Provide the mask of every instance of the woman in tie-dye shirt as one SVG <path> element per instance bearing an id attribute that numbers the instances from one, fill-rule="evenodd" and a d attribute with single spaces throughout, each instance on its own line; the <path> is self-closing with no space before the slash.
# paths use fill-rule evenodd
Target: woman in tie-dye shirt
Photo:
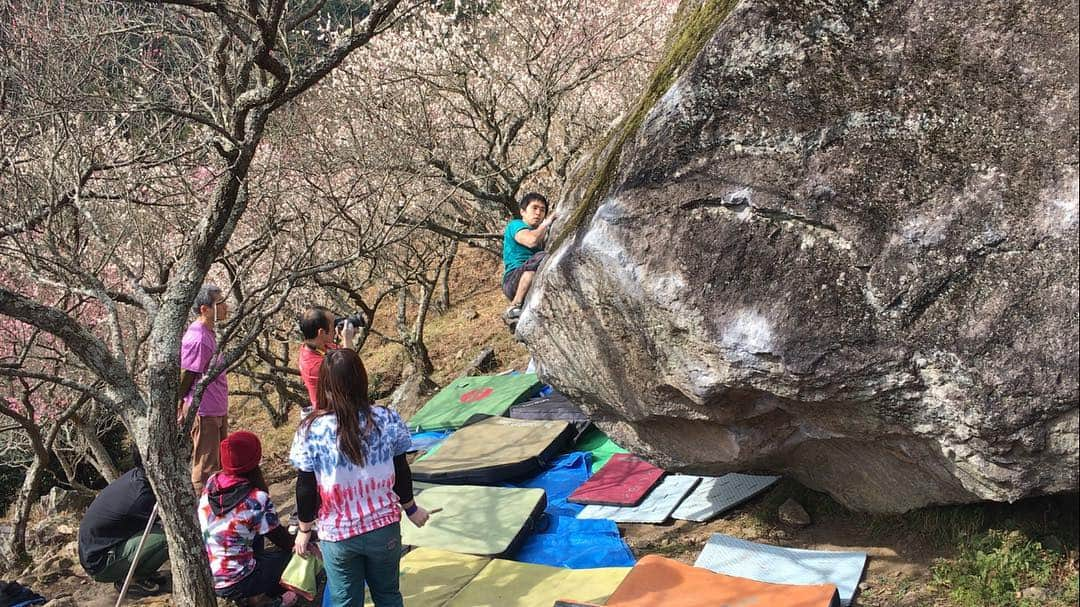
<path id="1" fill-rule="evenodd" d="M 335 607 L 363 606 L 365 581 L 376 607 L 401 607 L 403 603 L 398 581 L 401 544 L 399 523 L 402 509 L 414 525 L 424 526 L 429 513 L 413 501 L 411 473 L 404 456 L 412 441 L 406 425 L 394 411 L 370 404 L 366 372 L 357 354 L 350 349 L 328 350 L 319 373 L 317 411 L 303 421 L 296 434 L 290 453 L 291 463 L 300 471 L 297 482 L 297 505 L 300 522 L 295 551 L 304 556 L 313 550 L 310 543 L 313 527 L 317 526 L 327 579 L 327 589 Z"/>

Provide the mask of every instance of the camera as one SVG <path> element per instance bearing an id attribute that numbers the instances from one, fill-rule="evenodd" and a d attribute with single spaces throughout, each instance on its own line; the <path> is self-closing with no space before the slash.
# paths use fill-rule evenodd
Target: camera
<path id="1" fill-rule="evenodd" d="M 365 326 L 365 320 L 363 315 L 359 313 L 348 316 L 340 316 L 335 319 L 335 329 L 338 331 L 342 331 L 346 322 L 350 323 L 354 328 L 358 329 Z"/>

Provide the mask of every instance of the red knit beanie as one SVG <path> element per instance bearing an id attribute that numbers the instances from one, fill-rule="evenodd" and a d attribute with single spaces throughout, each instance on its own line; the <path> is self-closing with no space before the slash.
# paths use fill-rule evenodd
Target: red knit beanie
<path id="1" fill-rule="evenodd" d="M 231 434 L 220 443 L 220 458 L 223 471 L 230 474 L 241 474 L 252 470 L 259 465 L 261 458 L 261 443 L 256 435 L 247 431 L 238 431 Z"/>

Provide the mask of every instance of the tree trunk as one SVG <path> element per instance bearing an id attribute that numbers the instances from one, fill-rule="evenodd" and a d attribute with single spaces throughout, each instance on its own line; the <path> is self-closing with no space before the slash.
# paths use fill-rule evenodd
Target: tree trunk
<path id="1" fill-rule="evenodd" d="M 407 325 L 407 296 L 404 289 L 399 293 L 398 310 L 398 328 L 403 344 L 416 372 L 422 375 L 427 383 L 435 370 L 425 343 L 423 332 L 427 313 L 429 309 L 433 291 L 434 283 L 420 285 L 421 291 L 421 296 L 418 302 L 417 316 L 411 328 Z"/>
<path id="2" fill-rule="evenodd" d="M 34 458 L 26 473 L 16 499 L 13 510 L 12 531 L 4 542 L 3 549 L 4 556 L 12 565 L 27 559 L 26 540 L 27 530 L 30 512 L 34 502 L 38 499 L 43 472 L 48 468 L 49 454 L 40 438 L 31 436 L 31 441 L 34 452 Z"/>
<path id="3" fill-rule="evenodd" d="M 442 313 L 447 312 L 450 308 L 450 279 L 451 267 L 456 255 L 459 243 L 456 241 L 452 241 L 449 252 L 440 268 L 440 273 L 437 279 L 440 286 L 440 297 L 437 306 Z"/>
<path id="4" fill-rule="evenodd" d="M 126 420 L 138 445 L 145 464 L 146 474 L 158 499 L 158 513 L 166 533 L 172 577 L 173 596 L 174 604 L 195 607 L 216 607 L 217 603 L 213 588 L 209 564 L 197 516 L 197 504 L 190 478 L 190 441 L 180 441 L 172 406 L 167 415 L 151 409 L 149 417 Z"/>
<path id="5" fill-rule="evenodd" d="M 74 463 L 69 457 L 68 459 L 60 449 L 52 452 L 52 455 L 59 463 L 68 483 L 72 489 L 80 493 L 91 496 L 97 493 L 77 480 L 77 459 Z"/>
<path id="6" fill-rule="evenodd" d="M 72 422 L 74 430 L 86 444 L 88 449 L 89 461 L 106 482 L 110 483 L 116 480 L 120 474 L 107 450 L 101 442 L 94 428 L 84 421 L 81 416 L 74 416 Z"/>

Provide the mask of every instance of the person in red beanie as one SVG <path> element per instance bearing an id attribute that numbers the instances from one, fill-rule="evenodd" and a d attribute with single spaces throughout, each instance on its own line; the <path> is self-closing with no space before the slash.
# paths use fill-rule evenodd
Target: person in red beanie
<path id="1" fill-rule="evenodd" d="M 291 556 L 294 539 L 280 523 L 259 465 L 261 460 L 261 444 L 255 433 L 240 431 L 231 434 L 220 443 L 221 471 L 210 476 L 200 499 L 198 513 L 213 576 L 216 595 L 254 607 L 273 605 L 292 605 L 296 596 L 285 592 L 278 582 Z M 266 552 L 263 548 L 265 536 L 282 550 Z"/>

